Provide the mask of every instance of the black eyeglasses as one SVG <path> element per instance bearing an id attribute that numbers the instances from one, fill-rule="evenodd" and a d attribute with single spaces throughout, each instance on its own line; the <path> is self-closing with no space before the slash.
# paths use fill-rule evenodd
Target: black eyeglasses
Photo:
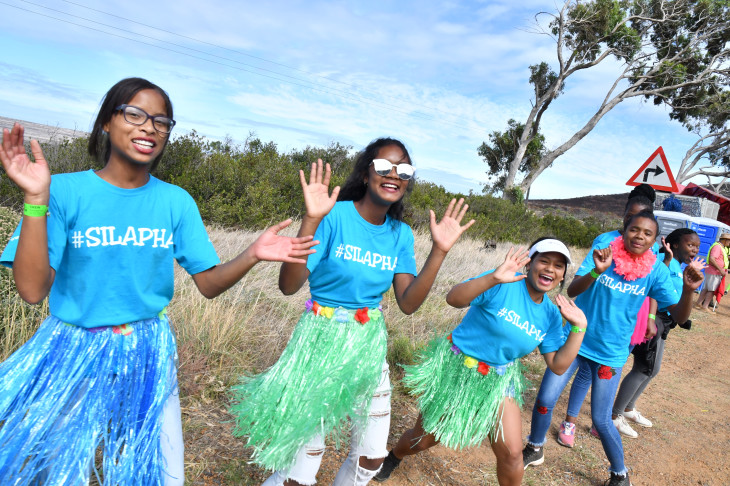
<path id="1" fill-rule="evenodd" d="M 154 116 L 150 115 L 140 108 L 132 105 L 123 104 L 116 107 L 115 111 L 121 111 L 126 122 L 139 126 L 144 124 L 148 119 L 152 120 L 153 127 L 160 133 L 168 135 L 176 123 L 173 119 L 163 116 Z"/>

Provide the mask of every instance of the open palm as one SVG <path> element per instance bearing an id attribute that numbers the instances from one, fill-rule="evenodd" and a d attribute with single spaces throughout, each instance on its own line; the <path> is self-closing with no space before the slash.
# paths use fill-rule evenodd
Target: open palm
<path id="1" fill-rule="evenodd" d="M 49 168 L 39 144 L 36 140 L 31 140 L 31 150 L 35 159 L 35 163 L 31 161 L 25 150 L 24 141 L 24 128 L 16 122 L 11 131 L 3 128 L 3 137 L 0 149 L 0 159 L 8 177 L 20 187 L 26 195 L 35 196 L 46 196 L 50 187 L 51 177 Z"/>
<path id="2" fill-rule="evenodd" d="M 307 263 L 302 257 L 314 253 L 311 247 L 317 244 L 312 240 L 313 236 L 295 237 L 289 237 L 278 235 L 279 232 L 291 224 L 292 220 L 288 219 L 269 228 L 262 233 L 251 246 L 254 255 L 257 260 L 298 263 Z"/>
<path id="3" fill-rule="evenodd" d="M 310 173 L 310 179 L 307 183 L 303 170 L 299 170 L 300 178 L 300 182 L 302 186 L 307 216 L 320 219 L 330 212 L 336 202 L 340 190 L 339 186 L 334 188 L 331 195 L 329 193 L 329 186 L 331 175 L 331 169 L 328 163 L 323 171 L 323 163 L 321 159 L 318 159 L 317 163 L 312 165 Z"/>
<path id="4" fill-rule="evenodd" d="M 462 197 L 457 204 L 456 199 L 452 199 L 447 208 L 442 219 L 437 224 L 435 214 L 431 209 L 430 214 L 430 230 L 434 244 L 441 250 L 445 252 L 449 251 L 458 239 L 475 221 L 471 220 L 462 227 L 461 222 L 465 215 L 468 208 L 468 204 L 464 204 L 464 200 Z"/>
<path id="5" fill-rule="evenodd" d="M 519 247 L 516 251 L 512 246 L 507 254 L 503 263 L 493 271 L 493 275 L 496 280 L 501 283 L 510 283 L 525 279 L 527 275 L 516 275 L 516 272 L 520 271 L 530 260 L 528 256 L 528 250 L 524 247 Z"/>

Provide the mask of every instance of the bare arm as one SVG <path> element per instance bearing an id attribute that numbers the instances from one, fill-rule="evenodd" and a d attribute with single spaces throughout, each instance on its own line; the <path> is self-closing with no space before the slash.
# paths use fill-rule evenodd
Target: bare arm
<path id="1" fill-rule="evenodd" d="M 525 279 L 528 275 L 515 275 L 522 268 L 530 261 L 527 255 L 527 249 L 521 247 L 516 250 L 512 248 L 508 251 L 502 264 L 493 272 L 478 278 L 474 279 L 458 284 L 451 289 L 446 297 L 447 303 L 453 307 L 462 308 L 469 306 L 472 301 L 479 295 L 498 284 L 507 283 L 518 282 Z"/>
<path id="2" fill-rule="evenodd" d="M 561 375 L 565 372 L 576 357 L 582 343 L 587 325 L 587 321 L 585 316 L 581 309 L 576 306 L 574 302 L 558 294 L 555 299 L 562 316 L 567 321 L 567 325 L 571 325 L 582 330 L 578 332 L 570 332 L 566 341 L 560 349 L 554 352 L 544 353 L 543 357 L 548 367 L 557 375 Z"/>
<path id="3" fill-rule="evenodd" d="M 55 278 L 55 270 L 50 266 L 48 249 L 47 228 L 47 217 L 43 216 L 24 216 L 13 266 L 13 274 L 19 294 L 24 300 L 32 304 L 42 301 L 48 294 Z M 16 122 L 11 131 L 3 128 L 3 138 L 0 150 L 0 159 L 8 177 L 24 191 L 24 203 L 48 206 L 50 198 L 50 171 L 38 141 L 31 140 L 31 148 L 36 163 L 31 162 L 25 151 L 24 142 L 24 128 Z"/>
<path id="4" fill-rule="evenodd" d="M 448 252 L 459 238 L 475 221 L 471 220 L 462 227 L 461 222 L 468 208 L 462 197 L 458 202 L 454 199 L 450 202 L 441 221 L 437 223 L 434 211 L 430 211 L 430 226 L 433 243 L 431 251 L 423 267 L 417 276 L 402 273 L 395 275 L 393 283 L 395 296 L 400 309 L 406 314 L 411 314 L 417 310 L 426 298 L 435 280 L 437 274 Z"/>
<path id="5" fill-rule="evenodd" d="M 596 280 L 590 273 L 588 273 L 582 276 L 576 276 L 568 287 L 567 292 L 568 296 L 573 298 L 579 295 L 588 289 Z M 598 250 L 600 249 L 595 249 L 593 252 L 593 256 L 595 267 L 595 272 L 599 274 L 599 275 L 607 270 L 612 262 L 612 253 L 610 247 Z"/>
<path id="6" fill-rule="evenodd" d="M 656 300 L 650 297 L 649 309 L 647 319 L 647 325 L 645 335 L 645 339 L 649 340 L 653 338 L 657 333 L 657 327 L 655 322 L 655 318 L 658 307 L 658 304 Z"/>
<path id="7" fill-rule="evenodd" d="M 308 236 L 292 238 L 278 235 L 279 231 L 291 224 L 291 218 L 269 228 L 260 235 L 255 242 L 235 258 L 223 264 L 193 275 L 193 280 L 200 291 L 206 298 L 214 298 L 235 284 L 256 264 L 261 261 L 274 261 L 298 264 L 308 255 L 315 251 L 310 247 L 316 245 L 317 241 L 312 241 L 312 236 Z"/>
<path id="8" fill-rule="evenodd" d="M 307 183 L 303 170 L 299 172 L 305 202 L 306 212 L 298 233 L 298 237 L 313 237 L 324 216 L 333 208 L 340 190 L 339 186 L 335 187 L 330 196 L 328 188 L 332 171 L 328 163 L 323 171 L 322 160 L 318 159 L 317 164 L 312 164 L 309 183 Z M 294 294 L 304 285 L 310 273 L 306 266 L 307 260 L 305 255 L 299 262 L 284 262 L 280 268 L 279 279 L 279 288 L 286 295 Z"/>

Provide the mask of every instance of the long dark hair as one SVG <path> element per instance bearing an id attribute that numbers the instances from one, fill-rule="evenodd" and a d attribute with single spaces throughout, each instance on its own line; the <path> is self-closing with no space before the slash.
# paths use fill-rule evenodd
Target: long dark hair
<path id="1" fill-rule="evenodd" d="M 368 174 L 369 166 L 376 157 L 380 149 L 387 146 L 394 145 L 398 146 L 403 152 L 412 165 L 412 161 L 408 151 L 403 143 L 397 139 L 389 138 L 378 138 L 370 143 L 370 144 L 357 154 L 352 172 L 341 188 L 338 198 L 339 201 L 358 201 L 364 197 L 367 190 L 367 186 L 365 180 Z M 403 198 L 390 206 L 387 213 L 393 220 L 402 221 L 404 209 Z M 406 190 L 406 194 L 410 193 L 413 189 L 414 179 L 410 179 Z"/>
<path id="2" fill-rule="evenodd" d="M 98 114 L 93 126 L 88 145 L 88 152 L 95 159 L 103 164 L 107 164 L 111 151 L 111 146 L 108 135 L 103 129 L 104 125 L 110 122 L 118 106 L 127 103 L 140 91 L 148 89 L 157 91 L 163 98 L 167 117 L 173 119 L 173 108 L 169 97 L 163 89 L 151 82 L 142 78 L 127 78 L 118 82 L 110 88 L 103 98 Z M 163 156 L 164 146 L 163 151 L 151 164 L 150 171 L 154 170 Z M 165 140 L 165 146 L 169 140 L 169 134 Z"/>

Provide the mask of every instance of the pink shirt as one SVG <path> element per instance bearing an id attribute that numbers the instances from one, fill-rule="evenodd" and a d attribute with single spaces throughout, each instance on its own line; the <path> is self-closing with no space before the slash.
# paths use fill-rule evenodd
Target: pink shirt
<path id="1" fill-rule="evenodd" d="M 720 268 L 724 268 L 723 245 L 718 243 L 717 245 L 713 246 L 710 252 L 709 256 Z M 715 275 L 719 275 L 722 273 L 713 266 L 708 263 L 708 264 L 705 270 L 705 274 Z"/>

